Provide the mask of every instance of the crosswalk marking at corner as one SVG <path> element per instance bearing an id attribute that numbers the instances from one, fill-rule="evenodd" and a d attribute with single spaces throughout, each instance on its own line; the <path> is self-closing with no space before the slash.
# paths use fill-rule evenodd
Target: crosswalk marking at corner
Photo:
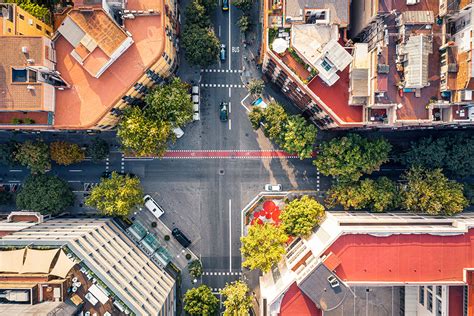
<path id="1" fill-rule="evenodd" d="M 203 272 L 203 276 L 235 276 L 241 276 L 242 274 L 242 272 Z"/>
<path id="2" fill-rule="evenodd" d="M 201 72 L 215 72 L 232 73 L 241 73 L 244 71 L 240 69 L 215 69 L 211 68 L 209 69 L 201 69 Z"/>
<path id="3" fill-rule="evenodd" d="M 205 87 L 224 88 L 245 88 L 245 85 L 241 84 L 215 84 L 204 83 L 200 84 L 201 87 Z"/>

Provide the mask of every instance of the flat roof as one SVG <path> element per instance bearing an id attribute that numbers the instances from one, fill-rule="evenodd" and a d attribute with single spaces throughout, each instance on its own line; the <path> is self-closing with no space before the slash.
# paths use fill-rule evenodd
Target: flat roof
<path id="1" fill-rule="evenodd" d="M 332 24 L 337 24 L 343 27 L 347 26 L 349 23 L 349 12 L 350 0 L 285 0 L 285 17 L 300 18 L 304 18 L 304 9 L 329 9 L 329 19 Z"/>
<path id="2" fill-rule="evenodd" d="M 93 127 L 120 99 L 127 90 L 131 88 L 152 64 L 161 57 L 164 47 L 165 36 L 163 24 L 165 20 L 159 15 L 154 16 L 142 16 L 125 20 L 125 29 L 131 33 L 134 43 L 98 78 L 92 77 L 70 54 L 74 48 L 63 36 L 59 36 L 56 41 L 57 64 L 56 68 L 61 73 L 64 80 L 70 84 L 71 88 L 56 92 L 56 107 L 54 127 L 60 129 L 84 129 Z M 153 9 L 163 12 L 162 2 L 158 0 L 128 0 L 126 9 L 133 10 L 144 10 Z"/>
<path id="3" fill-rule="evenodd" d="M 474 229 L 470 229 L 466 234 L 438 236 L 427 234 L 401 234 L 384 237 L 365 234 L 349 234 L 339 237 L 329 248 L 326 253 L 332 252 L 340 258 L 341 262 L 335 271 L 339 278 L 347 282 L 374 282 L 378 283 L 389 282 L 425 282 L 429 283 L 452 282 L 464 282 L 463 273 L 465 268 L 474 268 Z"/>

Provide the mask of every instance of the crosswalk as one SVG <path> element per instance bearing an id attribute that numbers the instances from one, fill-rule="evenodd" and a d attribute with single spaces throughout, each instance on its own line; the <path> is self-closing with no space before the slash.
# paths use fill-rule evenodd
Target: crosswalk
<path id="1" fill-rule="evenodd" d="M 231 73 L 242 73 L 243 71 L 239 69 L 207 69 L 201 69 L 201 72 L 214 72 Z"/>
<path id="2" fill-rule="evenodd" d="M 245 85 L 241 84 L 212 84 L 204 83 L 199 85 L 202 87 L 217 88 L 245 88 Z"/>
<path id="3" fill-rule="evenodd" d="M 225 276 L 232 275 L 241 276 L 242 274 L 242 272 L 203 272 L 203 276 Z"/>

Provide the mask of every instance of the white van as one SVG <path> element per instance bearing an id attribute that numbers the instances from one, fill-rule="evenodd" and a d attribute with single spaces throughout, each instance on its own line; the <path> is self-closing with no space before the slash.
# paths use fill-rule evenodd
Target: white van
<path id="1" fill-rule="evenodd" d="M 158 219 L 164 214 L 164 211 L 153 198 L 149 195 L 145 195 L 144 198 L 143 197 L 145 207 Z"/>
<path id="2" fill-rule="evenodd" d="M 178 139 L 182 137 L 184 135 L 184 131 L 179 127 L 177 127 L 172 130 L 173 132 L 176 136 L 177 139 L 178 137 Z"/>

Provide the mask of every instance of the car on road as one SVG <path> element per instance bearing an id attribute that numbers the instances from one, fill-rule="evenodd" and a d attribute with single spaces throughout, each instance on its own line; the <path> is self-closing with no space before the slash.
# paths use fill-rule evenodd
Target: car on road
<path id="1" fill-rule="evenodd" d="M 188 239 L 178 228 L 174 228 L 172 231 L 172 234 L 181 245 L 185 248 L 186 248 L 191 244 L 191 240 Z"/>
<path id="2" fill-rule="evenodd" d="M 219 112 L 220 119 L 222 122 L 226 122 L 228 119 L 228 103 L 224 102 L 221 102 L 220 105 L 220 114 Z"/>
<path id="3" fill-rule="evenodd" d="M 184 131 L 179 127 L 175 127 L 177 128 L 173 128 L 172 132 L 173 130 L 173 132 L 176 136 L 177 139 L 178 137 L 178 139 L 182 137 L 184 135 Z"/>
<path id="4" fill-rule="evenodd" d="M 222 10 L 224 11 L 228 11 L 229 9 L 229 1 L 227 0 L 223 0 L 222 3 Z"/>
<path id="5" fill-rule="evenodd" d="M 199 86 L 196 85 L 192 87 L 192 94 L 191 96 L 193 104 L 193 120 L 196 121 L 200 120 L 200 93 Z"/>
<path id="6" fill-rule="evenodd" d="M 266 184 L 264 187 L 265 191 L 276 192 L 282 191 L 282 185 L 280 184 L 273 185 L 271 184 Z"/>
<path id="7" fill-rule="evenodd" d="M 220 57 L 220 59 L 223 63 L 226 59 L 226 48 L 225 44 L 221 44 Z"/>
<path id="8" fill-rule="evenodd" d="M 164 214 L 164 211 L 158 203 L 149 195 L 145 195 L 143 199 L 145 207 L 158 219 Z"/>

